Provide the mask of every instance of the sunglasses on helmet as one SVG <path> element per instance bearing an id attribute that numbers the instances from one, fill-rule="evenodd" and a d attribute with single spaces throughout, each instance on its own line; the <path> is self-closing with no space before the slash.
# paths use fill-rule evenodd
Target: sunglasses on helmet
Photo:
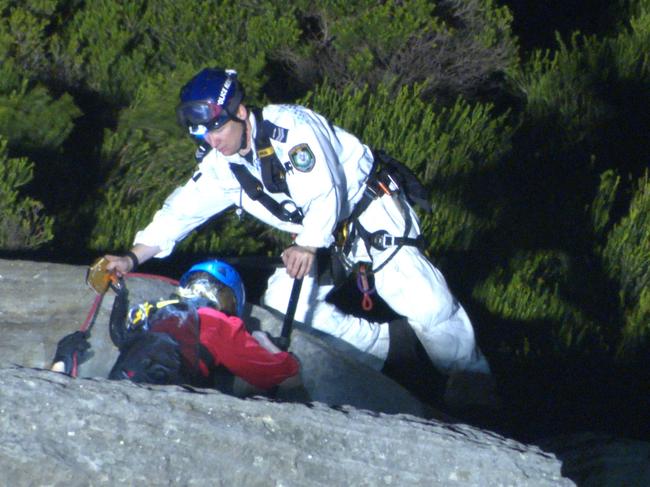
<path id="1" fill-rule="evenodd" d="M 230 116 L 223 106 L 211 100 L 198 100 L 181 103 L 176 110 L 179 124 L 188 128 L 191 135 L 196 137 L 201 138 L 209 131 L 220 127 L 230 120 Z"/>

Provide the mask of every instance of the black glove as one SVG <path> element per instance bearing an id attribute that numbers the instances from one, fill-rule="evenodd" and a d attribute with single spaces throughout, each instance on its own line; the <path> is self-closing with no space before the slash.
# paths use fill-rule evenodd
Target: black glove
<path id="1" fill-rule="evenodd" d="M 82 361 L 87 352 L 91 346 L 88 340 L 89 332 L 76 331 L 67 335 L 58 342 L 56 352 L 52 363 L 63 362 L 65 368 L 64 372 L 69 375 L 71 374 L 73 366 L 73 357 L 76 351 L 78 363 Z"/>

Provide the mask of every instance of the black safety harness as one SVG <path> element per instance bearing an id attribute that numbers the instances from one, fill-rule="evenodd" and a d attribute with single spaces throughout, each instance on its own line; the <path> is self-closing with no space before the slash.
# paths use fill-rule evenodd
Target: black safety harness
<path id="1" fill-rule="evenodd" d="M 157 320 L 157 314 L 163 310 L 169 312 L 169 308 L 176 308 L 190 314 L 193 321 L 199 324 L 198 307 L 208 306 L 209 301 L 201 298 L 190 300 L 179 299 L 176 295 L 169 298 L 152 303 L 144 302 L 133 308 L 129 309 L 128 291 L 123 282 L 120 290 L 116 290 L 116 295 L 111 312 L 109 322 L 109 333 L 112 341 L 121 352 L 127 349 L 138 335 L 144 332 L 146 322 Z M 234 382 L 234 375 L 224 366 L 216 363 L 214 358 L 206 346 L 197 341 L 196 346 L 197 357 L 205 366 L 210 374 L 208 378 L 204 378 L 198 371 L 198 364 L 188 371 L 192 376 L 192 382 L 198 385 L 213 387 L 225 393 L 232 393 Z"/>
<path id="2" fill-rule="evenodd" d="M 393 253 L 379 266 L 372 271 L 375 273 L 382 269 L 396 254 L 404 246 L 413 246 L 423 249 L 425 242 L 421 234 L 414 238 L 408 236 L 413 224 L 408 206 L 404 200 L 420 207 L 424 210 L 430 212 L 431 206 L 426 197 L 426 191 L 415 175 L 402 163 L 394 159 L 381 150 L 376 150 L 374 164 L 363 194 L 347 221 L 343 223 L 347 230 L 347 234 L 341 246 L 340 250 L 344 255 L 349 253 L 356 236 L 363 240 L 369 255 L 372 248 L 382 251 L 395 246 Z M 405 221 L 404 235 L 400 236 L 391 235 L 385 230 L 370 232 L 360 223 L 359 218 L 372 202 L 384 195 L 394 197 L 401 206 Z"/>
<path id="3" fill-rule="evenodd" d="M 257 130 L 254 141 L 257 155 L 260 159 L 262 180 L 260 182 L 243 164 L 230 163 L 230 169 L 249 198 L 260 203 L 271 213 L 282 221 L 300 224 L 303 218 L 302 210 L 290 199 L 281 202 L 277 201 L 264 191 L 265 187 L 270 193 L 283 193 L 291 197 L 286 180 L 286 171 L 271 144 L 268 130 L 272 128 L 273 124 L 263 120 L 262 113 L 259 108 L 251 108 L 255 117 Z"/>
<path id="4" fill-rule="evenodd" d="M 362 239 L 369 253 L 371 247 L 383 251 L 390 247 L 395 247 L 394 253 L 372 272 L 379 272 L 403 246 L 415 246 L 420 248 L 424 247 L 424 239 L 420 236 L 413 238 L 408 236 L 413 224 L 406 201 L 419 206 L 426 211 L 431 211 L 431 206 L 427 199 L 425 189 L 414 174 L 402 163 L 391 157 L 382 150 L 373 151 L 375 160 L 362 197 L 347 220 L 338 225 L 336 233 L 346 232 L 345 242 L 337 251 L 348 254 L 354 241 L 357 236 Z M 261 108 L 251 108 L 257 127 L 254 142 L 256 153 L 260 160 L 262 181 L 257 178 L 242 164 L 230 163 L 230 169 L 249 198 L 262 204 L 269 212 L 282 221 L 301 224 L 304 212 L 290 199 L 279 202 L 270 196 L 265 189 L 272 193 L 283 193 L 291 197 L 286 180 L 286 170 L 272 146 L 270 134 L 276 134 L 278 130 L 284 130 L 263 119 Z M 392 235 L 384 230 L 369 232 L 359 223 L 359 217 L 373 201 L 384 195 L 395 197 L 402 206 L 405 220 L 404 234 L 400 236 Z"/>

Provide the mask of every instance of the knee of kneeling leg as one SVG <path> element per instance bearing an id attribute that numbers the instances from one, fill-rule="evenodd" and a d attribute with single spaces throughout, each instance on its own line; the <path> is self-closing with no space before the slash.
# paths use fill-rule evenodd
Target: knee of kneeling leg
<path id="1" fill-rule="evenodd" d="M 420 363 L 424 349 L 416 334 L 406 318 L 399 318 L 389 322 L 389 349 L 384 368 L 392 366 L 398 366 L 402 367 L 408 364 L 415 364 Z"/>

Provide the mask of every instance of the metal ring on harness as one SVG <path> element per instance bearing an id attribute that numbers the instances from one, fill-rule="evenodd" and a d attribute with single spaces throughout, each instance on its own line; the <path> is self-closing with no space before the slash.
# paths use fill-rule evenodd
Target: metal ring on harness
<path id="1" fill-rule="evenodd" d="M 369 235 L 370 245 L 382 251 L 392 246 L 413 246 L 423 250 L 424 244 L 423 238 L 419 234 L 416 238 L 398 237 L 388 234 L 388 232 L 384 230 L 380 230 Z"/>
<path id="2" fill-rule="evenodd" d="M 279 204 L 280 206 L 282 214 L 286 219 L 285 221 L 288 221 L 294 223 L 299 223 L 302 219 L 303 215 L 301 209 L 297 206 L 295 202 L 291 200 L 285 200 Z"/>
<path id="3" fill-rule="evenodd" d="M 379 250 L 386 250 L 390 246 L 395 245 L 395 238 L 386 231 L 384 230 L 380 230 L 370 234 L 370 241 L 371 245 Z"/>

